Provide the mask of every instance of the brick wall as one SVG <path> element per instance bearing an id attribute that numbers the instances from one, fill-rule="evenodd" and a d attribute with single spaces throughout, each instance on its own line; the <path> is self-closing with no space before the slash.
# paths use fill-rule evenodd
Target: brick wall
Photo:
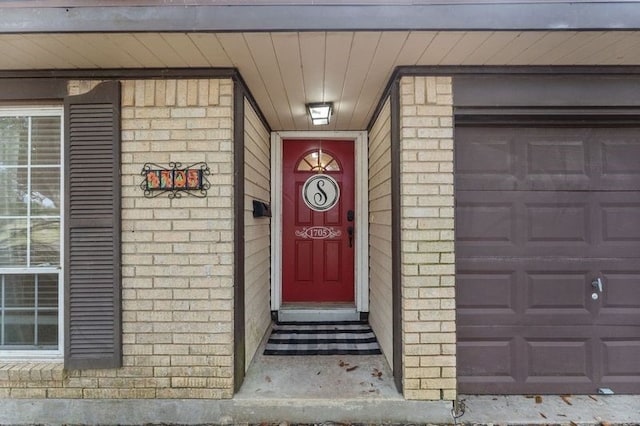
<path id="1" fill-rule="evenodd" d="M 391 209 L 391 128 L 390 103 L 388 99 L 369 133 L 369 269 L 370 311 L 369 320 L 389 365 L 393 365 L 393 342 L 392 278 Z"/>
<path id="2" fill-rule="evenodd" d="M 452 83 L 450 77 L 403 77 L 401 81 L 401 120 L 402 252 L 404 377 L 404 394 L 407 399 L 451 400 L 456 398 L 456 362 L 454 232 L 454 220 Z"/>
<path id="3" fill-rule="evenodd" d="M 232 81 L 228 80 L 127 80 L 122 82 L 122 202 L 123 369 L 65 371 L 60 363 L 0 363 L 0 397 L 51 398 L 230 398 L 233 393 L 233 207 Z M 148 161 L 166 165 L 172 160 L 186 165 L 205 160 L 211 169 L 211 187 L 205 199 L 186 197 L 170 200 L 165 194 L 153 199 L 144 198 L 140 187 L 142 165 Z M 82 93 L 91 89 L 97 82 L 73 82 L 69 88 L 71 94 Z"/>
<path id="4" fill-rule="evenodd" d="M 270 135 L 249 102 L 245 100 L 245 121 L 244 125 L 245 133 L 245 339 L 246 367 L 247 369 L 264 335 L 271 324 L 270 309 L 270 219 L 265 217 L 254 218 L 252 202 L 254 199 L 265 202 L 270 204 Z"/>

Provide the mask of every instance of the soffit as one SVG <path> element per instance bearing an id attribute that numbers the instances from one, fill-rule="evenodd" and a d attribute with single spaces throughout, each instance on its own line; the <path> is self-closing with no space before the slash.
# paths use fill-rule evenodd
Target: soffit
<path id="1" fill-rule="evenodd" d="M 586 65 L 640 65 L 640 31 L 478 31 L 474 32 L 454 31 L 364 31 L 354 32 L 145 33 L 88 33 L 0 34 L 0 70 L 226 67 L 237 67 L 273 130 L 312 130 L 303 105 L 310 102 L 333 101 L 336 108 L 331 123 L 320 130 L 364 130 L 396 66 L 449 66 Z"/>

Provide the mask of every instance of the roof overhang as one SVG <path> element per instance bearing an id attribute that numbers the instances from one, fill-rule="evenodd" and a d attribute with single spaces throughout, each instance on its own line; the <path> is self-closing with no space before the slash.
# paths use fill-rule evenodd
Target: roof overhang
<path id="1" fill-rule="evenodd" d="M 0 33 L 59 32 L 136 32 L 140 31 L 213 32 L 240 31 L 278 31 L 451 30 L 487 30 L 502 31 L 525 30 L 625 30 L 640 29 L 640 4 L 636 1 L 586 1 L 546 0 L 512 1 L 490 0 L 410 1 L 406 0 L 332 1 L 325 0 L 253 1 L 234 2 L 230 1 L 176 1 L 152 2 L 145 0 L 132 1 L 94 0 L 55 0 L 47 1 L 3 1 L 0 19 Z"/>
<path id="2" fill-rule="evenodd" d="M 416 67 L 413 72 L 430 66 L 430 73 L 450 67 L 511 67 L 505 72 L 516 72 L 513 67 L 600 67 L 640 65 L 640 1 L 587 1 L 541 0 L 515 1 L 491 0 L 197 0 L 0 0 L 0 77 L 16 77 L 39 70 L 43 77 L 56 70 L 71 71 L 71 75 L 90 76 L 93 70 L 130 70 L 126 78 L 138 78 L 178 69 L 200 69 L 200 76 L 220 76 L 223 70 L 238 70 L 273 130 L 311 130 L 311 125 L 304 104 L 316 102 L 334 102 L 334 115 L 326 130 L 362 130 L 367 126 L 391 76 L 398 67 Z"/>

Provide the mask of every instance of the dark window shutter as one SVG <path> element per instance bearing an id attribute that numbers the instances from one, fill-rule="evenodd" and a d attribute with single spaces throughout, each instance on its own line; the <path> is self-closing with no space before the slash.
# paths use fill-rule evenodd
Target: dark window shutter
<path id="1" fill-rule="evenodd" d="M 91 92 L 65 99 L 65 262 L 65 369 L 112 368 L 121 366 L 121 311 L 120 256 L 120 84 L 117 80 L 98 84 Z"/>

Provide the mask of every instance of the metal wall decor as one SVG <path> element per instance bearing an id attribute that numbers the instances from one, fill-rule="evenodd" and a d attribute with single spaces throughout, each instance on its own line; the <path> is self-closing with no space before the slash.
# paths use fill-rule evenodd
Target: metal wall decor
<path id="1" fill-rule="evenodd" d="M 143 167 L 141 174 L 144 178 L 140 185 L 146 198 L 154 198 L 164 193 L 168 193 L 168 198 L 181 198 L 183 194 L 199 198 L 203 198 L 207 196 L 207 191 L 211 186 L 207 178 L 210 174 L 210 170 L 207 164 L 203 162 L 196 163 L 184 168 L 180 162 L 170 162 L 168 167 L 164 167 L 154 163 L 146 163 Z"/>

